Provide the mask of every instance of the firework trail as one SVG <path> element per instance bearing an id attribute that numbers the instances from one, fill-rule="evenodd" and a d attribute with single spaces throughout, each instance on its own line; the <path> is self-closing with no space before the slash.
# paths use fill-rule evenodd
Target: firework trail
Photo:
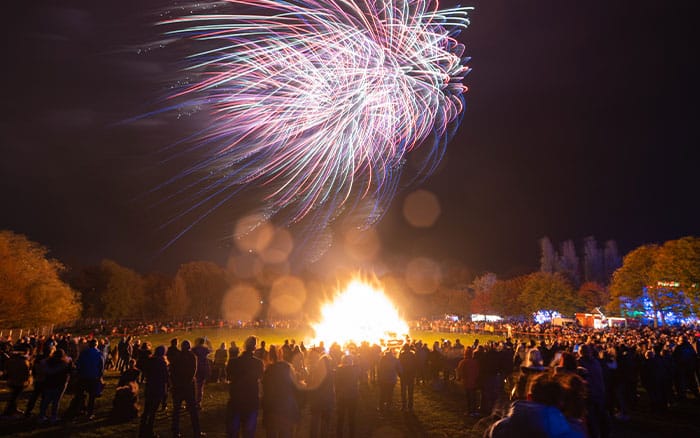
<path id="1" fill-rule="evenodd" d="M 187 43 L 186 74 L 190 81 L 169 95 L 178 110 L 201 109 L 209 112 L 209 124 L 190 137 L 188 152 L 197 151 L 202 158 L 163 185 L 181 183 L 180 195 L 187 192 L 190 202 L 173 221 L 192 213 L 197 217 L 179 236 L 246 187 L 260 190 L 268 216 L 275 215 L 288 225 L 310 219 L 314 227 L 326 225 L 341 213 L 369 200 L 374 207 L 363 213 L 368 224 L 378 219 L 403 181 L 406 154 L 419 147 L 425 150 L 413 179 L 429 176 L 440 161 L 446 145 L 459 122 L 464 105 L 462 80 L 468 71 L 463 45 L 457 42 L 456 35 L 468 25 L 467 6 L 440 10 L 437 1 L 403 0 L 327 0 L 307 1 L 227 0 L 224 5 L 250 13 L 220 14 L 198 12 L 160 22 L 168 39 Z"/>

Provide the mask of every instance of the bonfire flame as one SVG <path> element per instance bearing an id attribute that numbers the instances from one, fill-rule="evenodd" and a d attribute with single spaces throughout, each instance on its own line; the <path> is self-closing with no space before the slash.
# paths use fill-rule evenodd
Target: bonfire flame
<path id="1" fill-rule="evenodd" d="M 332 343 L 336 342 L 342 346 L 352 343 L 358 345 L 364 341 L 374 344 L 381 344 L 389 340 L 404 338 L 409 332 L 407 323 L 399 317 L 398 310 L 382 291 L 360 280 L 353 280 L 332 302 L 323 306 L 321 310 L 321 321 L 316 324 L 312 324 L 315 334 L 312 344 L 323 342 L 327 349 Z"/>

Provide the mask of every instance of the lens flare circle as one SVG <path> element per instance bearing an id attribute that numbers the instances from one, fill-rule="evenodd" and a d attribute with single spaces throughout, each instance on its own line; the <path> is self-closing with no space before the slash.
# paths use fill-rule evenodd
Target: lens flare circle
<path id="1" fill-rule="evenodd" d="M 409 331 L 408 325 L 399 315 L 398 309 L 394 305 L 382 291 L 367 283 L 355 279 L 349 283 L 347 287 L 329 303 L 323 306 L 321 310 L 321 321 L 312 325 L 315 335 L 312 344 L 318 345 L 321 341 L 327 347 L 336 342 L 342 346 L 352 342 L 358 345 L 364 341 L 380 345 L 388 340 L 405 338 Z"/>

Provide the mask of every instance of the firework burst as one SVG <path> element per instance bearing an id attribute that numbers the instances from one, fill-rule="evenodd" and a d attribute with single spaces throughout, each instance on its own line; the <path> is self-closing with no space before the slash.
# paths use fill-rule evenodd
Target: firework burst
<path id="1" fill-rule="evenodd" d="M 209 112 L 207 125 L 189 139 L 192 143 L 188 150 L 200 152 L 198 160 L 168 183 L 181 182 L 191 201 L 178 217 L 196 213 L 192 226 L 246 187 L 261 190 L 265 211 L 291 224 L 310 219 L 314 226 L 326 225 L 342 212 L 369 200 L 372 207 L 363 213 L 367 225 L 379 218 L 401 184 L 407 153 L 419 147 L 426 149 L 412 178 L 427 176 L 435 169 L 463 110 L 464 77 L 468 70 L 463 46 L 454 37 L 468 25 L 467 6 L 441 10 L 437 1 L 405 0 L 329 0 L 307 1 L 229 0 L 223 3 L 237 14 L 205 13 L 201 11 L 160 22 L 171 41 L 187 42 L 186 73 L 189 80 L 170 95 L 179 111 L 198 109 Z"/>

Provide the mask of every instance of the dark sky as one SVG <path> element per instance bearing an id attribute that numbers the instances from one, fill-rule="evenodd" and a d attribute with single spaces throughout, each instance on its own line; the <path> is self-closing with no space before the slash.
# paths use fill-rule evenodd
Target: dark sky
<path id="1" fill-rule="evenodd" d="M 698 50 L 697 1 L 473 1 L 472 26 L 460 36 L 472 58 L 465 118 L 438 172 L 422 186 L 438 196 L 443 212 L 431 229 L 413 229 L 400 217 L 404 194 L 399 194 L 378 228 L 383 258 L 398 254 L 460 260 L 477 273 L 490 270 L 506 276 L 538 267 L 538 239 L 548 235 L 555 243 L 572 238 L 578 245 L 585 236 L 616 240 L 623 254 L 641 244 L 700 234 L 698 183 Z M 166 251 L 158 251 L 171 235 L 156 228 L 164 215 L 157 205 L 148 207 L 141 196 L 168 174 L 155 151 L 187 134 L 199 122 L 198 118 L 144 120 L 126 125 L 118 122 L 153 108 L 174 75 L 163 55 L 137 52 L 159 36 L 151 24 L 162 1 L 59 1 L 37 0 L 3 4 L 2 27 L 6 31 L 0 125 L 0 228 L 22 233 L 50 248 L 53 256 L 74 267 L 110 258 L 143 272 L 153 270 L 174 271 L 181 262 L 200 259 L 224 262 L 231 248 L 227 238 L 245 203 L 238 199 L 196 227 Z"/>

